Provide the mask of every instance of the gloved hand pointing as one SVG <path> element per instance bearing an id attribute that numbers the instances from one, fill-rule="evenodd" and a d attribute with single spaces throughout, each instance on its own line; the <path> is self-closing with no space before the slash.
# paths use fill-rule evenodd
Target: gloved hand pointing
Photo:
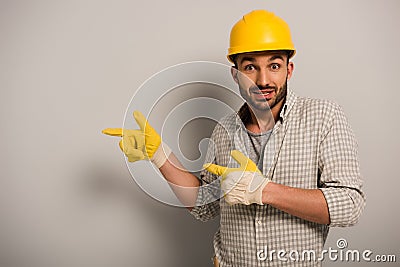
<path id="1" fill-rule="evenodd" d="M 108 128 L 103 130 L 102 133 L 109 135 L 122 137 L 122 140 L 118 144 L 127 157 L 129 162 L 134 162 L 140 160 L 149 160 L 155 164 L 159 168 L 165 163 L 171 152 L 170 148 L 166 144 L 162 143 L 161 137 L 159 135 L 150 125 L 142 113 L 138 111 L 134 111 L 133 115 L 141 130 L 130 130 L 119 128 Z"/>
<path id="2" fill-rule="evenodd" d="M 217 175 L 222 176 L 221 182 L 221 186 L 226 202 L 232 205 L 235 204 L 240 204 L 249 205 L 253 203 L 263 205 L 262 198 L 262 192 L 263 190 L 270 180 L 264 176 L 253 161 L 248 158 L 238 150 L 233 150 L 230 155 L 240 164 L 240 168 L 230 168 L 221 166 L 214 164 L 205 164 L 204 166 L 208 171 Z"/>

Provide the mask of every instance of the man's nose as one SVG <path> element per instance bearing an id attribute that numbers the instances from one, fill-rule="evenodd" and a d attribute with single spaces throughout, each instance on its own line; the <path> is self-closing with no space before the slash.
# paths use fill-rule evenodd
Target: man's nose
<path id="1" fill-rule="evenodd" d="M 269 85 L 270 81 L 269 75 L 266 69 L 260 69 L 257 74 L 257 78 L 256 83 L 257 86 L 263 88 L 263 87 L 267 87 Z"/>

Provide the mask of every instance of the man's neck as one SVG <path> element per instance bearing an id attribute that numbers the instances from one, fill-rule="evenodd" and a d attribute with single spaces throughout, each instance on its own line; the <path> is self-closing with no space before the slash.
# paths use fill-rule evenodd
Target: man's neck
<path id="1" fill-rule="evenodd" d="M 273 128 L 280 115 L 280 112 L 283 106 L 285 99 L 283 99 L 278 103 L 269 111 L 261 111 L 254 109 L 254 110 L 250 108 L 249 109 L 251 116 L 251 120 L 246 126 L 247 129 L 253 132 L 258 133 L 265 132 Z"/>

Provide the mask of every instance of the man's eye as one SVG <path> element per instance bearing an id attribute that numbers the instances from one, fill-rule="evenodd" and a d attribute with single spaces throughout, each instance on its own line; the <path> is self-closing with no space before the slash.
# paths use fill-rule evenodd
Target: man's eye
<path id="1" fill-rule="evenodd" d="M 277 70 L 281 69 L 280 68 L 280 65 L 276 63 L 275 63 L 271 65 L 271 69 L 276 71 Z"/>
<path id="2" fill-rule="evenodd" d="M 250 64 L 248 65 L 247 65 L 243 68 L 247 71 L 251 71 L 255 69 L 254 65 Z"/>

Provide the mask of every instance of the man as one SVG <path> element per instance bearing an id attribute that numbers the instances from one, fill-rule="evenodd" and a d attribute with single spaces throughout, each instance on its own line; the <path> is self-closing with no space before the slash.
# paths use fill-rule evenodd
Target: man
<path id="1" fill-rule="evenodd" d="M 293 74 L 294 66 L 290 59 L 296 52 L 292 42 L 288 25 L 282 19 L 267 11 L 257 10 L 247 14 L 232 27 L 228 59 L 233 63 L 232 76 L 239 86 L 240 92 L 246 102 L 237 113 L 226 117 L 219 122 L 211 137 L 214 145 L 207 158 L 213 164 L 206 164 L 200 180 L 185 170 L 140 112 L 135 112 L 134 116 L 141 130 L 105 129 L 103 133 L 124 137 L 119 144 L 130 161 L 147 159 L 152 161 L 171 185 L 178 198 L 185 204 L 196 218 L 206 221 L 220 214 L 220 228 L 214 236 L 215 266 L 318 266 L 322 263 L 316 259 L 320 256 L 330 226 L 351 226 L 357 222 L 364 206 L 365 201 L 359 169 L 356 140 L 340 107 L 332 102 L 299 97 L 287 88 L 287 82 Z M 301 257 L 305 251 L 315 258 Z M 222 189 L 223 198 L 218 198 L 218 189 Z M 221 183 L 215 183 L 221 177 Z M 232 163 L 232 158 L 239 164 Z"/>

